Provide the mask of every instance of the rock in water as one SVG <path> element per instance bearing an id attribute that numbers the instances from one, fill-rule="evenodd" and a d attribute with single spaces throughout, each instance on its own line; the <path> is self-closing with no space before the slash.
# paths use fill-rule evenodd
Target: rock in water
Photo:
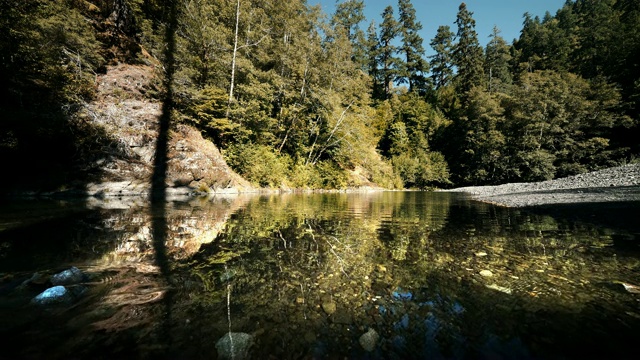
<path id="1" fill-rule="evenodd" d="M 482 270 L 481 272 L 480 270 L 480 275 L 484 277 L 489 277 L 493 276 L 493 273 L 489 270 Z"/>
<path id="2" fill-rule="evenodd" d="M 359 342 L 362 347 L 368 352 L 372 352 L 375 348 L 379 339 L 379 335 L 378 334 L 374 329 L 370 328 L 369 329 L 369 330 L 359 338 Z"/>
<path id="3" fill-rule="evenodd" d="M 329 301 L 322 303 L 322 309 L 329 315 L 333 315 L 331 314 L 335 313 L 337 308 L 336 303 Z"/>
<path id="4" fill-rule="evenodd" d="M 496 284 L 492 284 L 490 285 L 486 285 L 487 288 L 495 290 L 511 295 L 512 293 L 512 289 L 505 287 L 500 286 Z"/>
<path id="5" fill-rule="evenodd" d="M 622 284 L 624 288 L 627 292 L 636 294 L 640 294 L 640 286 L 634 285 L 629 283 L 621 282 L 619 283 Z"/>
<path id="6" fill-rule="evenodd" d="M 72 267 L 69 269 L 61 272 L 52 276 L 51 279 L 51 283 L 54 285 L 67 285 L 76 284 L 84 281 L 84 275 L 81 270 L 75 267 Z"/>
<path id="7" fill-rule="evenodd" d="M 50 305 L 66 303 L 71 302 L 73 298 L 72 294 L 63 286 L 55 286 L 46 290 L 32 299 L 31 303 L 38 305 Z"/>
<path id="8" fill-rule="evenodd" d="M 216 348 L 218 353 L 218 359 L 233 359 L 238 360 L 249 359 L 249 352 L 250 348 L 253 343 L 253 337 L 246 333 L 233 333 L 229 332 L 219 339 L 216 344 Z"/>

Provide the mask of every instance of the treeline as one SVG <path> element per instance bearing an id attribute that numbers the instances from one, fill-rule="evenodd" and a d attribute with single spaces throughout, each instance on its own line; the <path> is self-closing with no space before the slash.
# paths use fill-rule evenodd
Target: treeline
<path id="1" fill-rule="evenodd" d="M 176 120 L 194 125 L 221 148 L 231 166 L 248 179 L 262 186 L 337 188 L 375 183 L 388 188 L 445 186 L 541 180 L 619 164 L 633 159 L 640 151 L 637 140 L 640 99 L 640 4 L 635 0 L 570 0 L 554 15 L 547 13 L 542 19 L 525 14 L 521 37 L 510 45 L 495 27 L 486 48 L 480 45 L 472 13 L 463 2 L 451 26 L 441 25 L 428 43 L 435 55 L 426 56 L 425 39 L 420 38 L 421 23 L 410 0 L 399 0 L 366 27 L 363 0 L 337 1 L 335 13 L 328 15 L 303 0 L 277 1 L 237 0 L 177 0 L 177 25 L 173 29 L 166 0 L 35 1 L 0 0 L 0 51 L 2 55 L 3 109 L 26 111 L 34 104 L 53 104 L 65 110 L 92 98 L 93 78 L 110 61 L 145 61 L 146 55 L 164 62 L 167 30 L 174 31 L 176 71 L 172 84 Z M 1 151 L 14 152 L 17 135 L 12 127 L 3 123 Z"/>

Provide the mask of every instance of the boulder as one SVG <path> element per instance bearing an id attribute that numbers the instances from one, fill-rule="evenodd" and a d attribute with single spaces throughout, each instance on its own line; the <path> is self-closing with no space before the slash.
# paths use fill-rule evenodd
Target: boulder
<path id="1" fill-rule="evenodd" d="M 372 352 L 375 348 L 379 339 L 379 335 L 374 329 L 370 328 L 369 329 L 365 334 L 364 334 L 360 336 L 359 341 L 360 345 L 368 352 Z"/>
<path id="2" fill-rule="evenodd" d="M 218 359 L 232 359 L 237 360 L 250 359 L 249 350 L 253 343 L 253 336 L 246 333 L 235 333 L 229 332 L 217 341 L 216 346 L 218 354 Z"/>
<path id="3" fill-rule="evenodd" d="M 63 271 L 52 276 L 50 280 L 53 286 L 62 285 L 69 285 L 81 283 L 85 280 L 85 276 L 82 271 L 75 267 L 71 267 L 71 268 Z"/>
<path id="4" fill-rule="evenodd" d="M 71 293 L 66 287 L 62 286 L 55 286 L 50 288 L 49 288 L 32 299 L 31 303 L 38 305 L 52 305 L 59 304 L 68 303 L 72 302 L 74 297 Z"/>

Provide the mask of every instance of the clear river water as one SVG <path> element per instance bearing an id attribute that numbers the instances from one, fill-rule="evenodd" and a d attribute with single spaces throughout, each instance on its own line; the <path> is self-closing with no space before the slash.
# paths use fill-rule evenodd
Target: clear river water
<path id="1" fill-rule="evenodd" d="M 258 358 L 263 359 L 519 359 L 640 358 L 640 287 L 640 245 L 640 204 L 636 202 L 524 209 L 510 209 L 473 201 L 463 194 L 423 192 L 375 192 L 361 193 L 250 195 L 195 199 L 152 206 L 140 199 L 15 201 L 0 203 L 0 359 L 111 359 L 115 358 L 226 359 Z M 70 296 L 54 304 L 45 305 L 33 302 L 36 296 L 54 285 L 55 274 L 74 267 L 83 272 L 80 279 L 65 285 Z"/>

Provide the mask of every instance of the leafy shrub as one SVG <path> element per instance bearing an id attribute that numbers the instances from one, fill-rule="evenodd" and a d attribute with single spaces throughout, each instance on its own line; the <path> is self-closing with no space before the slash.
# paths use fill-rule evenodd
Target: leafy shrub
<path id="1" fill-rule="evenodd" d="M 224 153 L 228 164 L 241 175 L 249 181 L 262 187 L 280 187 L 286 180 L 290 161 L 289 157 L 277 155 L 269 146 L 250 144 L 235 144 L 228 148 Z"/>

